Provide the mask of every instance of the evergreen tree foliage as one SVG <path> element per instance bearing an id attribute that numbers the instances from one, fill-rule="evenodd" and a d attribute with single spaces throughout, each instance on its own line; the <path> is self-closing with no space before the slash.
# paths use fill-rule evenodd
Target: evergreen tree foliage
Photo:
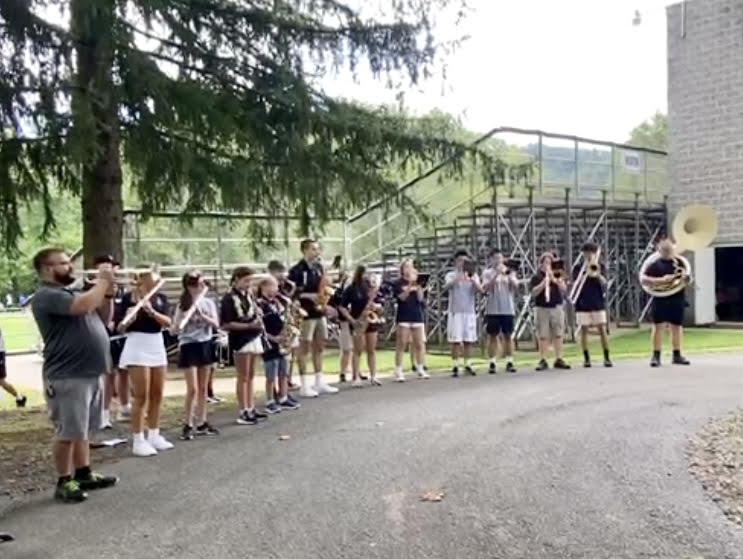
<path id="1" fill-rule="evenodd" d="M 442 48 L 432 34 L 436 13 L 460 9 L 463 0 L 390 0 L 379 3 L 387 10 L 376 17 L 365 16 L 369 3 L 335 0 L 2 0 L 0 7 L 0 231 L 6 250 L 13 251 L 22 233 L 19 208 L 31 199 L 43 201 L 43 234 L 56 224 L 52 193 L 55 187 L 79 195 L 82 205 L 83 243 L 87 262 L 98 251 L 121 255 L 122 209 L 122 169 L 146 212 L 173 208 L 187 212 L 214 210 L 248 211 L 276 216 L 300 215 L 302 227 L 353 211 L 375 201 L 402 197 L 388 169 L 453 159 L 452 172 L 459 170 L 465 157 L 475 157 L 493 182 L 506 172 L 502 161 L 451 136 L 445 126 L 413 120 L 396 110 L 368 108 L 325 94 L 320 79 L 339 69 L 359 72 L 366 63 L 375 79 L 416 83 L 433 74 Z"/>

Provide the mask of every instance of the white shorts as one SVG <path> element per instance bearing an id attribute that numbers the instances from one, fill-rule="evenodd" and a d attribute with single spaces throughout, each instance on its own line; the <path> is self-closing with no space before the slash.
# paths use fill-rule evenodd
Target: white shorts
<path id="1" fill-rule="evenodd" d="M 576 321 L 578 326 L 583 327 L 599 326 L 607 324 L 607 315 L 605 310 L 601 310 L 599 311 L 576 311 Z"/>
<path id="2" fill-rule="evenodd" d="M 131 366 L 156 367 L 167 366 L 167 356 L 163 336 L 161 332 L 155 333 L 131 332 L 126 335 L 126 340 L 119 361 L 119 368 L 123 369 Z"/>
<path id="3" fill-rule="evenodd" d="M 473 313 L 449 313 L 447 323 L 447 338 L 449 343 L 477 343 L 477 315 Z"/>
<path id="4" fill-rule="evenodd" d="M 353 337 L 351 331 L 350 326 L 348 322 L 344 321 L 340 323 L 340 329 L 338 339 L 339 347 L 342 352 L 347 352 L 353 350 Z"/>
<path id="5" fill-rule="evenodd" d="M 262 341 L 260 336 L 247 343 L 237 350 L 237 354 L 238 353 L 263 354 L 265 349 Z"/>

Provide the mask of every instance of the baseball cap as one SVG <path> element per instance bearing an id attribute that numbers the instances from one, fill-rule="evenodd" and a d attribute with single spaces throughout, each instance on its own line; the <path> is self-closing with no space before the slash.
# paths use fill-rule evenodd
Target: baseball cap
<path id="1" fill-rule="evenodd" d="M 113 266 L 119 266 L 119 262 L 110 254 L 100 254 L 95 257 L 93 261 L 93 266 L 97 266 L 101 264 L 106 263 L 110 264 Z"/>

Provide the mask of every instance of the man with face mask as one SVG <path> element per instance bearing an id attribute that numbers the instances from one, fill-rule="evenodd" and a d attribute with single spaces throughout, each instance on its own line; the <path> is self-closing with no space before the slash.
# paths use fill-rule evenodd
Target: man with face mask
<path id="1" fill-rule="evenodd" d="M 106 327 L 112 313 L 114 274 L 110 263 L 100 264 L 98 282 L 85 292 L 70 287 L 74 282 L 73 267 L 67 254 L 61 248 L 47 248 L 37 252 L 32 261 L 39 278 L 39 287 L 32 300 L 32 312 L 44 342 L 43 379 L 48 410 L 55 427 L 53 451 L 58 477 L 55 498 L 65 502 L 81 502 L 87 498 L 87 491 L 114 486 L 118 481 L 118 477 L 102 475 L 90 469 L 89 433 L 99 428 L 101 421 L 102 394 L 99 376 L 110 368 L 109 342 Z"/>
<path id="2" fill-rule="evenodd" d="M 676 365 L 689 365 L 690 363 L 681 353 L 683 323 L 685 304 L 685 298 L 684 289 L 675 294 L 665 297 L 654 297 L 652 304 L 652 317 L 653 321 L 652 336 L 653 353 L 650 363 L 651 367 L 658 367 L 661 363 L 662 334 L 665 324 L 670 327 L 673 348 L 672 363 Z M 671 239 L 662 239 L 657 246 L 660 257 L 648 267 L 641 279 L 642 284 L 650 285 L 665 283 L 673 279 L 676 273 L 675 249 Z"/>

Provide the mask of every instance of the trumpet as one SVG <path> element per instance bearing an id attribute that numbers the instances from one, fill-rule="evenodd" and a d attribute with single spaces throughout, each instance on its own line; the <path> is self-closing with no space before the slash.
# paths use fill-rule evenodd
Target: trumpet
<path id="1" fill-rule="evenodd" d="M 581 294 L 587 278 L 596 278 L 600 276 L 600 266 L 599 259 L 601 252 L 600 246 L 596 253 L 592 255 L 590 259 L 584 261 L 569 297 L 570 301 L 574 306 Z"/>

